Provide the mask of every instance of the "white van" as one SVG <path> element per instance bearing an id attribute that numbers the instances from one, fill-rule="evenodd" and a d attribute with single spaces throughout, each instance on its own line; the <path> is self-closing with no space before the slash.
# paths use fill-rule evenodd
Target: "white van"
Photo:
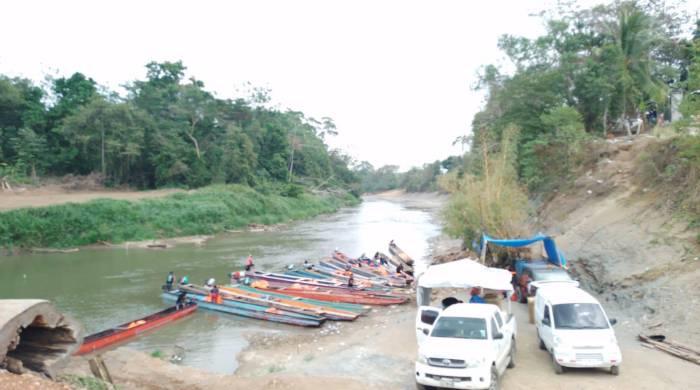
<path id="1" fill-rule="evenodd" d="M 551 353 L 555 372 L 560 375 L 566 367 L 597 367 L 609 369 L 612 375 L 618 375 L 622 359 L 621 352 L 611 325 L 615 325 L 616 319 L 609 320 L 601 305 L 593 296 L 574 285 L 563 283 L 551 283 L 538 286 L 535 304 L 535 317 L 540 349 L 546 350 Z"/>

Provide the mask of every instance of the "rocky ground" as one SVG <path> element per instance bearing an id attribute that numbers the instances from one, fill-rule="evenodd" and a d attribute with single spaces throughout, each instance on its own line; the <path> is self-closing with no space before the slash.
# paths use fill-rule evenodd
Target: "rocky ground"
<path id="1" fill-rule="evenodd" d="M 673 339 L 700 346 L 700 310 L 700 291 L 695 287 L 700 279 L 700 249 L 696 243 L 697 232 L 689 228 L 681 216 L 671 215 L 660 206 L 661 201 L 635 177 L 637 158 L 655 138 L 643 137 L 634 139 L 620 138 L 606 141 L 597 163 L 585 174 L 577 179 L 570 188 L 557 194 L 540 209 L 537 229 L 555 236 L 557 243 L 568 257 L 572 273 L 579 277 L 584 287 L 594 292 L 609 305 L 619 310 L 621 315 L 638 325 L 636 332 L 665 334 Z"/>

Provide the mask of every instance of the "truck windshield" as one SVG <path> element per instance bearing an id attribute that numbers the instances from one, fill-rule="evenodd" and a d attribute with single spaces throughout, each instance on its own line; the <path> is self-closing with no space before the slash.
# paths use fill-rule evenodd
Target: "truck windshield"
<path id="1" fill-rule="evenodd" d="M 486 321 L 481 318 L 446 317 L 438 318 L 438 320 L 431 334 L 432 337 L 460 338 L 465 339 L 486 339 Z"/>
<path id="2" fill-rule="evenodd" d="M 601 308 L 600 305 L 592 303 L 575 303 L 573 304 L 558 304 L 553 306 L 553 314 L 555 327 L 558 329 L 607 329 L 609 326 Z"/>

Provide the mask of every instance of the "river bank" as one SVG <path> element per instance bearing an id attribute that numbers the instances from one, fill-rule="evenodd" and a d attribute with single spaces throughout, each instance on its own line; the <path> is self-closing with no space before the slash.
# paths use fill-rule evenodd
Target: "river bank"
<path id="1" fill-rule="evenodd" d="M 263 327 L 244 330 L 246 345 L 237 353 L 227 358 L 238 361 L 234 374 L 216 374 L 204 369 L 173 364 L 166 360 L 172 351 L 163 349 L 164 359 L 153 358 L 149 353 L 124 346 L 102 355 L 121 389 L 170 388 L 209 389 L 213 388 L 298 389 L 332 388 L 337 389 L 401 389 L 412 383 L 412 371 L 416 350 L 414 326 L 415 306 L 411 303 L 389 307 L 374 307 L 369 314 L 353 322 L 329 322 L 319 329 L 270 330 Z M 357 226 L 375 237 L 379 233 L 370 227 L 377 217 L 376 207 L 400 207 L 399 211 L 386 217 L 397 224 L 408 225 L 408 230 L 403 232 L 397 228 L 388 233 L 383 223 L 381 242 L 385 245 L 392 236 L 401 245 L 403 241 L 414 257 L 423 257 L 423 261 L 429 261 L 441 245 L 450 240 L 439 234 L 431 233 L 424 254 L 415 247 L 415 235 L 409 231 L 411 222 L 406 215 L 423 215 L 419 223 L 438 223 L 440 209 L 446 197 L 435 194 L 422 194 L 416 195 L 394 192 L 365 196 L 363 204 L 368 220 Z M 64 374 L 75 376 L 90 376 L 85 358 L 74 358 Z M 347 244 L 341 243 L 342 248 L 355 249 Z M 212 350 L 218 350 L 217 346 L 211 345 Z"/>
<path id="2" fill-rule="evenodd" d="M 360 200 L 345 192 L 330 192 L 321 194 L 303 193 L 288 197 L 283 188 L 270 188 L 262 192 L 243 185 L 217 185 L 203 188 L 195 191 L 183 192 L 133 201 L 117 199 L 96 199 L 81 203 L 71 203 L 42 207 L 24 208 L 3 212 L 0 227 L 0 247 L 11 253 L 24 248 L 70 248 L 100 243 L 117 244 L 130 241 L 139 241 L 210 234 L 239 229 L 252 224 L 268 225 L 310 218 L 317 215 L 336 211 L 341 207 L 357 204 Z"/>
<path id="3" fill-rule="evenodd" d="M 292 329 L 254 322 L 203 312 L 123 347 L 104 353 L 103 357 L 120 389 L 252 389 L 414 389 L 413 367 L 417 349 L 415 331 L 415 304 L 373 309 L 368 315 L 350 323 L 328 322 L 320 329 Z M 525 305 L 514 304 L 513 309 L 518 322 L 518 367 L 508 371 L 503 380 L 504 389 L 526 389 L 534 387 L 557 389 L 647 389 L 662 388 L 691 389 L 700 379 L 694 365 L 658 351 L 643 348 L 636 340 L 636 323 L 623 318 L 615 328 L 623 353 L 622 372 L 618 378 L 598 370 L 575 370 L 559 376 L 554 373 L 549 355 L 538 349 L 534 326 L 528 323 Z M 409 254 L 424 253 L 426 259 L 444 255 L 446 250 L 460 244 L 429 229 L 416 236 L 414 222 L 424 224 L 427 218 L 438 222 L 441 201 L 424 194 L 410 200 L 408 193 L 368 196 L 361 207 L 291 226 L 274 233 L 254 233 L 249 237 L 262 238 L 269 234 L 273 242 L 265 242 L 266 248 L 277 245 L 280 251 L 288 252 L 292 241 L 279 235 L 294 231 L 305 242 L 322 242 L 327 237 L 343 237 L 347 240 L 324 243 L 320 249 L 330 251 L 336 244 L 353 253 L 393 237 L 401 246 L 413 244 L 421 237 L 431 237 L 427 251 L 409 250 Z M 74 358 L 63 374 L 71 378 L 91 376 L 84 358 Z M 244 343 L 233 349 L 227 349 L 226 344 L 233 336 L 223 332 L 224 326 L 237 328 L 243 333 Z M 186 348 L 185 363 L 173 364 L 169 360 L 173 343 Z M 219 237 L 201 247 L 220 254 Z M 151 254 L 166 254 L 170 257 L 181 257 L 177 247 L 171 251 L 143 251 Z M 217 373 L 210 370 L 224 361 L 236 362 L 223 367 L 235 367 Z M 606 306 L 610 316 L 620 318 L 620 309 Z M 91 330 L 101 329 L 106 323 L 91 323 Z M 202 361 L 202 365 L 192 364 L 193 353 Z M 92 312 L 103 305 L 98 299 L 96 306 L 85 309 Z M 164 358 L 150 356 L 156 347 Z M 279 267 L 280 263 L 268 263 L 262 259 L 261 264 Z M 206 273 L 197 273 L 198 278 L 212 274 L 208 267 Z M 269 256 L 274 259 L 282 252 L 273 252 Z M 394 225 L 385 225 L 388 220 L 394 221 Z M 379 208 L 392 211 L 382 213 Z"/>

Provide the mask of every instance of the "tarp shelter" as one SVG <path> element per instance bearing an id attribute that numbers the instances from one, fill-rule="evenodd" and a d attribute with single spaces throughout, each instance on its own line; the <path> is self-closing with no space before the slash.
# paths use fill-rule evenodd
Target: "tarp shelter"
<path id="1" fill-rule="evenodd" d="M 419 276 L 417 286 L 417 300 L 418 306 L 426 305 L 430 305 L 430 296 L 432 288 L 463 288 L 468 289 L 474 287 L 480 287 L 485 289 L 501 291 L 512 292 L 513 288 L 511 284 L 511 280 L 512 276 L 510 272 L 504 269 L 487 267 L 474 260 L 468 259 L 463 259 L 447 263 L 431 266 L 423 273 Z"/>
<path id="2" fill-rule="evenodd" d="M 540 241 L 543 242 L 544 248 L 547 255 L 547 260 L 554 265 L 565 268 L 567 264 L 563 253 L 559 251 L 552 237 L 539 234 L 531 238 L 511 239 L 498 239 L 490 237 L 485 234 L 482 235 L 481 250 L 484 251 L 488 243 L 492 243 L 498 245 L 508 247 L 524 247 Z"/>

